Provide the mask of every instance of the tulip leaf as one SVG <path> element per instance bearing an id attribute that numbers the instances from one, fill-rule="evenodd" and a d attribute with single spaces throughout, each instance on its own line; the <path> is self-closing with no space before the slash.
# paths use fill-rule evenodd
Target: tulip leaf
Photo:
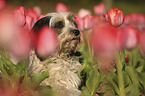
<path id="1" fill-rule="evenodd" d="M 41 73 L 32 74 L 30 78 L 31 78 L 33 88 L 35 88 L 45 79 L 49 77 L 49 73 L 47 69 L 46 71 L 44 71 Z"/>
<path id="2" fill-rule="evenodd" d="M 93 96 L 96 92 L 97 89 L 103 80 L 104 76 L 103 78 L 104 75 L 102 74 L 101 76 L 99 72 L 96 68 L 93 68 L 93 70 L 89 72 L 88 78 L 86 82 L 86 85 L 88 89 L 90 92 L 91 96 Z"/>
<path id="3" fill-rule="evenodd" d="M 119 94 L 119 90 L 116 79 L 114 82 L 114 77 L 116 76 L 115 73 L 111 73 L 109 74 L 108 74 L 107 78 L 113 87 L 114 91 L 118 94 Z M 116 81 L 116 82 L 115 83 L 115 81 Z"/>
<path id="4" fill-rule="evenodd" d="M 87 87 L 83 86 L 85 87 L 82 87 L 82 92 L 81 96 L 91 96 L 90 92 Z"/>

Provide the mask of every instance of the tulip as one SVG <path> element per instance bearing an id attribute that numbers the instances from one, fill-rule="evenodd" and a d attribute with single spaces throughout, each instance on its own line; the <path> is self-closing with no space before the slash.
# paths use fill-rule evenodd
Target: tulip
<path id="1" fill-rule="evenodd" d="M 58 3 L 56 6 L 56 12 L 68 12 L 69 10 L 69 8 L 63 3 Z"/>
<path id="2" fill-rule="evenodd" d="M 8 9 L 0 11 L 0 44 L 1 46 L 6 45 L 10 42 L 8 41 L 11 41 L 12 37 L 13 39 L 16 34 L 17 32 L 17 27 L 15 23 L 14 22 L 14 18 L 12 13 L 11 15 L 11 10 L 6 10 Z"/>
<path id="3" fill-rule="evenodd" d="M 140 36 L 140 46 L 141 52 L 145 57 L 145 31 L 141 33 Z"/>
<path id="4" fill-rule="evenodd" d="M 14 38 L 10 41 L 10 43 L 7 47 L 7 49 L 9 53 L 10 54 L 14 57 L 21 59 L 27 56 L 28 56 L 29 52 L 31 48 L 31 46 L 30 42 L 31 44 L 30 39 L 31 39 L 29 33 L 24 30 L 20 29 L 19 30 L 20 32 L 14 36 L 16 37 Z"/>
<path id="5" fill-rule="evenodd" d="M 89 29 L 91 29 L 93 27 L 94 23 L 94 17 L 90 15 L 85 15 L 87 16 L 83 17 L 83 24 L 84 30 Z"/>
<path id="6" fill-rule="evenodd" d="M 83 18 L 81 18 L 78 16 L 76 16 L 75 20 L 78 26 L 78 28 L 80 31 L 84 31 L 83 20 Z"/>
<path id="7" fill-rule="evenodd" d="M 25 9 L 23 6 L 22 6 L 18 7 L 18 8 L 14 10 L 14 17 L 15 21 L 18 26 L 24 26 L 24 25 L 26 22 Z"/>
<path id="8" fill-rule="evenodd" d="M 139 39 L 140 35 L 139 37 L 139 31 L 133 27 L 131 26 L 125 26 L 127 27 L 123 27 L 123 30 L 122 28 L 120 32 L 117 33 L 121 35 L 119 36 L 120 42 L 120 46 L 125 49 L 131 50 L 136 47 L 137 47 L 139 43 Z"/>
<path id="9" fill-rule="evenodd" d="M 42 18 L 44 17 L 44 15 L 40 15 L 37 19 L 37 21 Z"/>
<path id="10" fill-rule="evenodd" d="M 82 18 L 86 16 L 87 15 L 91 15 L 91 12 L 89 10 L 85 9 L 80 9 L 78 13 L 78 16 Z"/>
<path id="11" fill-rule="evenodd" d="M 110 9 L 107 13 L 108 17 L 108 21 L 111 25 L 116 26 L 121 26 L 123 23 L 124 19 L 124 15 L 123 11 L 120 10 L 116 8 L 114 8 Z"/>
<path id="12" fill-rule="evenodd" d="M 129 58 L 129 55 L 125 54 L 125 62 L 127 62 Z"/>
<path id="13" fill-rule="evenodd" d="M 119 50 L 117 42 L 117 30 L 116 28 L 109 25 L 110 24 L 103 23 L 99 25 L 97 25 L 95 26 L 93 31 L 90 35 L 90 42 L 94 53 L 99 62 L 101 62 L 100 65 L 101 63 L 100 67 L 101 65 L 101 70 L 106 73 L 108 73 L 113 66 L 112 60 L 113 61 L 115 59 L 115 55 L 118 51 Z"/>
<path id="14" fill-rule="evenodd" d="M 33 17 L 29 16 L 26 16 L 26 23 L 24 27 L 26 31 L 27 30 L 30 31 L 31 30 L 33 26 L 32 25 L 33 21 Z"/>
<path id="15" fill-rule="evenodd" d="M 0 0 L 0 10 L 4 8 L 6 4 L 6 1 L 4 0 Z"/>
<path id="16" fill-rule="evenodd" d="M 82 18 L 77 16 L 76 15 L 76 20 L 75 18 L 77 25 L 78 23 L 78 28 L 80 31 L 84 31 L 92 28 L 94 24 L 94 17 L 90 15 L 86 15 L 86 16 Z"/>
<path id="17" fill-rule="evenodd" d="M 34 33 L 34 47 L 36 52 L 39 57 L 44 58 L 50 55 L 54 52 L 55 52 L 57 45 L 57 37 L 55 31 L 47 26 L 43 27 L 38 33 L 39 34 Z"/>
<path id="18" fill-rule="evenodd" d="M 101 3 L 93 7 L 94 13 L 98 15 L 101 15 L 105 13 L 105 7 L 103 3 Z"/>
<path id="19" fill-rule="evenodd" d="M 35 6 L 33 9 L 36 13 L 36 15 L 37 17 L 41 15 L 41 8 L 39 6 Z"/>

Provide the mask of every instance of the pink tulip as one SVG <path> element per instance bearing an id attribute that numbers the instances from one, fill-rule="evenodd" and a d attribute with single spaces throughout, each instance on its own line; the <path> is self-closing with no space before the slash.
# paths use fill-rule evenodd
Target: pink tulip
<path id="1" fill-rule="evenodd" d="M 91 35 L 90 37 L 90 41 L 92 48 L 97 60 L 100 62 L 100 70 L 107 74 L 109 70 L 110 71 L 112 68 L 114 63 L 112 63 L 115 58 L 115 55 L 118 51 L 119 50 L 117 42 L 117 29 L 115 27 L 111 26 L 107 23 L 107 24 L 105 23 L 101 23 L 103 24 L 97 25 L 94 27 L 94 31 L 89 35 Z"/>
<path id="2" fill-rule="evenodd" d="M 36 13 L 36 15 L 37 17 L 41 15 L 41 8 L 39 6 L 35 6 L 33 9 Z"/>
<path id="3" fill-rule="evenodd" d="M 77 25 L 78 23 L 78 28 L 80 31 L 84 31 L 92 28 L 94 24 L 94 17 L 90 15 L 86 15 L 86 16 L 82 18 L 77 16 L 76 15 L 76 20 L 75 18 Z"/>
<path id="4" fill-rule="evenodd" d="M 140 46 L 141 52 L 145 57 L 145 31 L 141 33 L 140 36 Z"/>
<path id="5" fill-rule="evenodd" d="M 57 3 L 56 8 L 56 12 L 68 12 L 69 10 L 69 8 L 63 3 Z"/>
<path id="6" fill-rule="evenodd" d="M 32 8 L 28 9 L 26 11 L 26 16 L 30 16 L 34 18 L 37 17 L 37 12 Z"/>
<path id="7" fill-rule="evenodd" d="M 123 11 L 120 10 L 116 8 L 113 8 L 111 9 L 107 12 L 108 18 L 109 23 L 114 26 L 119 26 L 123 24 L 124 19 L 124 15 Z"/>
<path id="8" fill-rule="evenodd" d="M 26 16 L 26 23 L 24 27 L 26 31 L 27 29 L 29 32 L 32 28 L 33 27 L 32 24 L 34 20 L 33 17 L 29 16 Z"/>
<path id="9" fill-rule="evenodd" d="M 36 52 L 37 53 L 39 57 L 44 58 L 50 55 L 56 50 L 57 44 L 57 37 L 55 31 L 47 26 L 44 27 L 40 30 L 38 34 L 35 34 L 34 32 L 34 45 Z"/>
<path id="10" fill-rule="evenodd" d="M 83 18 L 81 18 L 78 16 L 77 15 L 75 20 L 78 26 L 78 28 L 80 31 L 84 31 L 83 20 Z"/>
<path id="11" fill-rule="evenodd" d="M 19 31 L 21 31 L 17 34 L 16 34 L 15 38 L 13 38 L 10 42 L 10 44 L 6 47 L 8 47 L 8 51 L 13 55 L 11 56 L 18 57 L 19 59 L 24 57 L 27 56 L 28 56 L 31 46 L 30 42 L 31 44 L 30 39 L 31 39 L 29 33 L 24 30 L 20 29 Z"/>
<path id="12" fill-rule="evenodd" d="M 91 12 L 89 10 L 85 9 L 80 9 L 78 13 L 78 16 L 82 18 L 86 16 L 87 15 L 91 15 Z"/>
<path id="13" fill-rule="evenodd" d="M 12 37 L 13 39 L 16 34 L 17 32 L 17 27 L 15 23 L 14 22 L 14 18 L 12 13 L 10 12 L 13 10 L 9 10 L 6 9 L 2 10 L 0 12 L 0 44 L 1 46 L 6 45 L 7 45 L 7 42 L 8 44 L 10 40 L 11 41 Z"/>
<path id="14" fill-rule="evenodd" d="M 23 6 L 22 6 L 18 7 L 18 8 L 14 10 L 14 17 L 15 21 L 18 26 L 24 26 L 24 25 L 26 22 L 25 9 Z"/>
<path id="15" fill-rule="evenodd" d="M 97 25 L 94 27 L 94 31 L 91 35 L 90 39 L 92 47 L 96 55 L 105 57 L 108 56 L 112 56 L 114 55 L 114 51 L 115 53 L 117 49 L 118 51 L 117 36 L 117 32 L 116 28 L 113 27 L 105 23 L 102 24 L 98 25 Z"/>
<path id="16" fill-rule="evenodd" d="M 6 1 L 4 0 L 0 0 L 0 10 L 4 8 L 6 4 Z"/>
<path id="17" fill-rule="evenodd" d="M 122 48 L 130 50 L 138 46 L 139 42 L 139 31 L 131 26 L 125 26 L 127 27 L 123 27 L 123 30 L 122 28 L 120 32 L 117 32 L 121 35 L 119 35 L 120 41 L 120 45 Z"/>
<path id="18" fill-rule="evenodd" d="M 105 13 L 105 7 L 103 3 L 101 3 L 93 7 L 94 13 L 98 15 L 101 15 Z"/>
<path id="19" fill-rule="evenodd" d="M 83 17 L 83 24 L 84 30 L 92 28 L 94 24 L 94 17 L 90 15 L 85 15 L 87 16 Z"/>
<path id="20" fill-rule="evenodd" d="M 44 17 L 44 15 L 40 15 L 37 19 L 37 21 L 42 18 Z"/>

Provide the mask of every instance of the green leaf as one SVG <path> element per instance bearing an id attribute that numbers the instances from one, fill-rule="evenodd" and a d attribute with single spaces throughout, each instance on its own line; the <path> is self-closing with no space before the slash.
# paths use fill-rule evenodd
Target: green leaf
<path id="1" fill-rule="evenodd" d="M 85 87 L 82 87 L 82 92 L 81 96 L 91 96 L 90 92 L 87 87 L 83 86 Z"/>
<path id="2" fill-rule="evenodd" d="M 39 93 L 39 96 L 47 96 L 45 95 L 50 96 L 57 96 L 56 92 L 51 88 L 53 87 L 47 86 L 39 86 L 39 88 L 37 89 Z"/>
<path id="3" fill-rule="evenodd" d="M 145 73 L 138 73 L 139 81 L 143 86 L 144 88 L 144 92 L 145 90 Z"/>
<path id="4" fill-rule="evenodd" d="M 109 74 L 108 74 L 107 78 L 110 83 L 112 84 L 114 91 L 118 94 L 119 94 L 119 90 L 117 81 L 113 79 L 116 78 L 116 74 L 114 72 Z"/>
<path id="5" fill-rule="evenodd" d="M 90 72 L 88 78 L 86 82 L 86 85 L 88 89 L 90 92 L 91 96 L 93 96 L 96 92 L 96 91 L 100 84 L 103 80 L 104 76 L 103 78 L 103 73 L 101 78 L 101 76 L 97 69 L 95 68 L 91 71 Z"/>
<path id="6" fill-rule="evenodd" d="M 32 87 L 35 88 L 38 86 L 39 86 L 40 83 L 45 79 L 49 77 L 49 73 L 48 70 L 46 71 L 41 72 L 43 73 L 38 73 L 31 75 L 31 78 L 30 76 L 32 83 Z"/>

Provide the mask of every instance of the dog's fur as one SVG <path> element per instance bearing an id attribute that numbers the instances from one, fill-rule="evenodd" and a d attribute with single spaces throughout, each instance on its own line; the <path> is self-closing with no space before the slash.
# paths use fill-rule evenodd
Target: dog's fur
<path id="1" fill-rule="evenodd" d="M 44 61 L 40 61 L 39 56 L 36 55 L 34 50 L 30 52 L 30 57 L 29 72 L 28 70 L 29 74 L 31 74 L 41 72 L 46 70 L 50 71 L 49 72 L 50 77 L 44 80 L 42 84 L 44 84 L 52 86 L 57 92 L 59 96 L 78 96 L 82 93 L 80 92 L 82 91 L 78 90 L 78 86 L 79 86 L 81 81 L 80 80 L 79 76 L 75 73 L 80 69 L 81 65 L 78 61 L 74 59 L 74 54 L 75 54 L 80 41 L 80 33 L 79 33 L 77 25 L 74 19 L 73 20 L 74 16 L 70 13 L 65 13 L 59 12 L 61 13 L 50 13 L 48 14 L 44 17 L 37 21 L 32 30 L 36 32 L 37 34 L 42 27 L 47 25 L 48 26 L 52 28 L 57 32 L 59 43 L 58 48 L 54 54 L 53 54 L 45 60 Z"/>

